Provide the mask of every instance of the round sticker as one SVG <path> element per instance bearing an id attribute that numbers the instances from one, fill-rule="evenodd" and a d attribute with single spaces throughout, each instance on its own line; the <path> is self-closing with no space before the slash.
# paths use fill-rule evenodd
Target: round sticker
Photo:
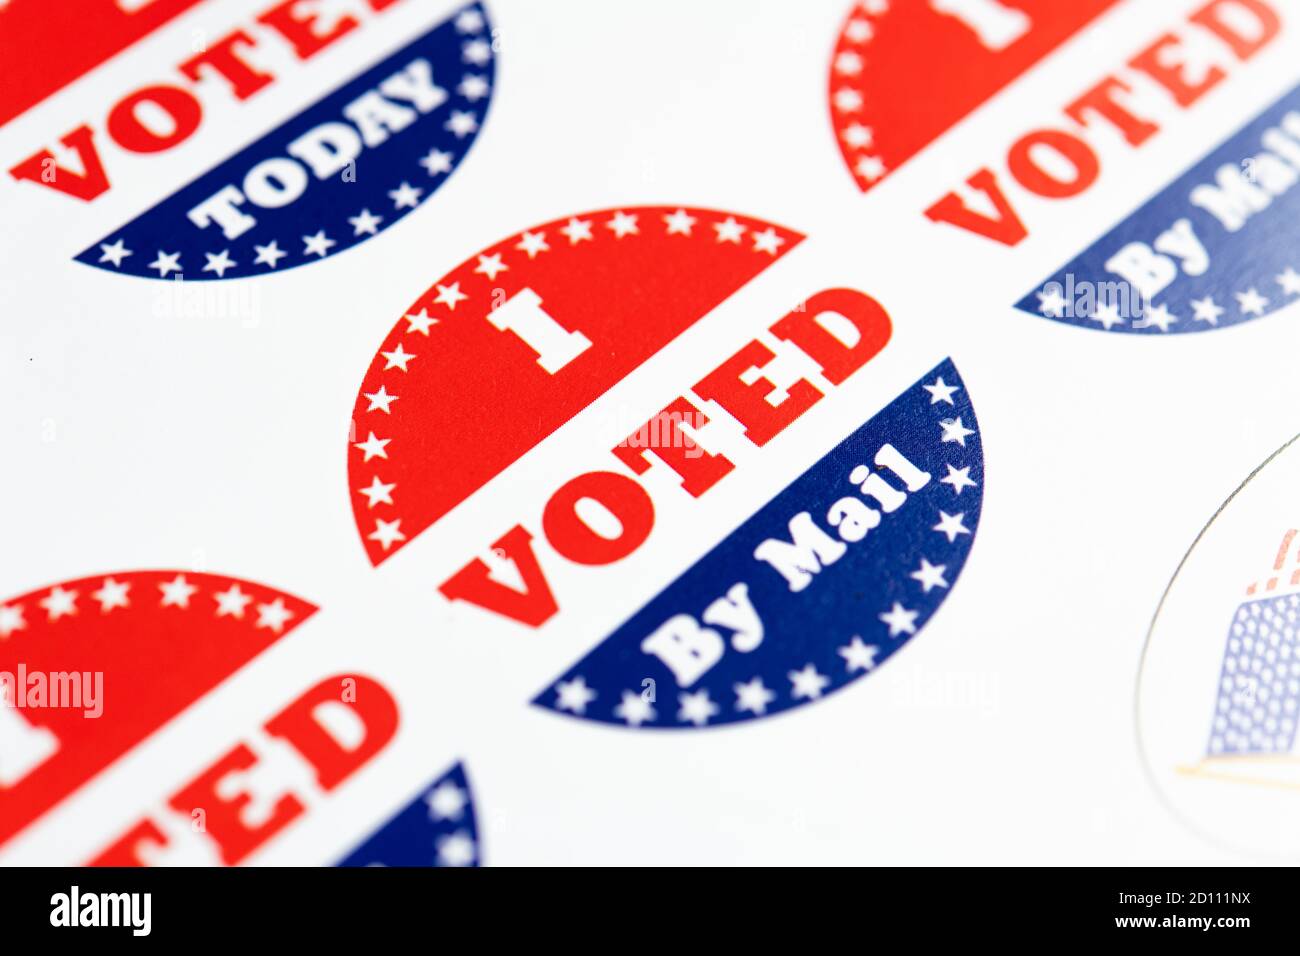
<path id="1" fill-rule="evenodd" d="M 1294 753 L 1300 706 L 1300 507 L 1293 492 L 1300 478 L 1300 447 L 1293 439 L 1246 478 L 1201 531 L 1168 586 L 1154 618 L 1140 668 L 1136 706 L 1140 746 L 1146 768 L 1165 801 L 1180 818 L 1204 836 L 1237 849 L 1277 856 L 1300 857 L 1300 757 Z"/>

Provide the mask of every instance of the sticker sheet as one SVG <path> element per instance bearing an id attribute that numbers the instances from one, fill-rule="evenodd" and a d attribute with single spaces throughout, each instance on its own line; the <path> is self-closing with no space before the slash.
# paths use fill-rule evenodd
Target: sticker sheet
<path id="1" fill-rule="evenodd" d="M 1300 860 L 1300 517 L 1292 361 L 1300 338 L 1300 12 L 1289 0 L 718 0 L 647 5 L 587 0 L 8 0 L 0 4 L 0 491 L 0 865 L 426 866 L 852 864 L 1244 864 Z"/>

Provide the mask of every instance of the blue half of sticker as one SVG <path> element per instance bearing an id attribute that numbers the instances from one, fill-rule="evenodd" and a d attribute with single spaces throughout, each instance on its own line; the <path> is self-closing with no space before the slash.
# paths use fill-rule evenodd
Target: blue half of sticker
<path id="1" fill-rule="evenodd" d="M 336 865 L 343 867 L 387 866 L 394 867 L 479 866 L 480 850 L 471 790 L 462 765 L 458 764 L 434 782 Z"/>
<path id="2" fill-rule="evenodd" d="M 967 560 L 981 514 L 983 459 L 974 409 L 954 365 L 947 359 L 819 460 L 534 699 L 536 705 L 580 718 L 638 728 L 696 728 L 759 719 L 815 701 L 874 671 L 921 631 L 945 599 Z"/>
<path id="3" fill-rule="evenodd" d="M 340 253 L 387 229 L 428 199 L 448 178 L 469 151 L 484 120 L 491 97 L 495 65 L 490 26 L 481 4 L 471 4 L 418 38 L 79 254 L 76 261 L 111 271 L 158 279 L 221 280 L 283 271 Z"/>
<path id="4" fill-rule="evenodd" d="M 1018 309 L 1070 324 L 1113 332 L 1152 334 L 1201 332 L 1262 317 L 1300 298 L 1300 105 L 1300 87 L 1293 89 L 1018 303 Z"/>

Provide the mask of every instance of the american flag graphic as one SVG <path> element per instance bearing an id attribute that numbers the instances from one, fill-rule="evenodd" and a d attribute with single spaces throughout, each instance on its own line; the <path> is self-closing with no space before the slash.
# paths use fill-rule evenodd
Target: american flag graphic
<path id="1" fill-rule="evenodd" d="M 1239 606 L 1234 614 L 1225 646 L 1217 684 L 1213 718 L 1207 745 L 1207 757 L 1242 754 L 1287 754 L 1295 743 L 1297 715 L 1300 711 L 1300 656 L 1297 652 L 1297 631 L 1300 627 L 1300 593 L 1286 593 L 1251 599 Z M 1270 575 L 1246 588 L 1249 595 L 1274 591 L 1283 582 L 1296 583 L 1300 568 L 1289 576 L 1285 573 L 1296 530 L 1288 530 L 1284 536 Z"/>

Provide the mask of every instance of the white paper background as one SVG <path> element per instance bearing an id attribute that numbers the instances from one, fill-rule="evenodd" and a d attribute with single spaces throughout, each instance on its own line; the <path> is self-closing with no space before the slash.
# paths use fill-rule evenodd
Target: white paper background
<path id="1" fill-rule="evenodd" d="M 1246 473 L 1297 430 L 1292 398 L 1297 308 L 1215 333 L 1164 338 L 1111 336 L 1029 318 L 1010 304 L 1299 79 L 1300 23 L 1230 77 L 1138 150 L 1101 134 L 1102 178 L 1077 200 L 1017 200 L 1032 236 L 1012 250 L 927 221 L 921 211 L 1029 129 L 1065 123 L 1060 110 L 1199 3 L 1121 4 L 864 197 L 854 186 L 835 145 L 826 103 L 828 60 L 848 4 L 726 0 L 646 4 L 498 0 L 489 7 L 500 41 L 496 95 L 479 141 L 446 186 L 408 218 L 354 250 L 312 267 L 216 287 L 250 299 L 254 320 L 160 315 L 171 288 L 91 270 L 70 260 L 80 249 L 439 18 L 453 4 L 405 2 L 240 106 L 209 111 L 201 131 L 179 149 L 145 159 L 105 150 L 113 190 L 92 204 L 0 180 L 0 402 L 0 583 L 12 595 L 76 576 L 141 567 L 198 568 L 255 580 L 317 602 L 323 611 L 6 847 L 0 862 L 78 862 L 119 834 L 323 675 L 354 669 L 378 678 L 398 696 L 403 723 L 390 747 L 249 862 L 327 862 L 339 857 L 457 757 L 467 763 L 487 863 L 1250 863 L 1195 836 L 1168 814 L 1141 773 L 1132 720 L 1136 665 L 1155 604 L 1193 536 Z M 656 203 L 734 210 L 799 230 L 810 239 L 601 400 L 652 411 L 813 290 L 844 283 L 871 293 L 892 313 L 896 336 L 885 352 L 737 470 L 737 480 L 696 502 L 656 493 L 657 529 L 635 559 L 597 570 L 549 565 L 562 612 L 537 633 L 440 599 L 435 586 L 517 520 L 534 525 L 547 494 L 612 444 L 581 415 L 380 569 L 372 570 L 356 538 L 345 478 L 348 421 L 362 375 L 382 338 L 414 297 L 466 257 L 516 230 L 583 210 Z M 832 698 L 774 719 L 697 733 L 637 733 L 560 718 L 525 703 L 540 688 L 827 449 L 946 355 L 955 359 L 977 408 L 988 469 L 983 518 L 967 569 L 933 622 L 886 668 Z M 98 125 L 115 97 L 172 71 L 194 34 L 251 18 L 265 4 L 228 2 L 196 9 L 0 130 L 0 156 L 9 166 L 86 119 Z"/>

